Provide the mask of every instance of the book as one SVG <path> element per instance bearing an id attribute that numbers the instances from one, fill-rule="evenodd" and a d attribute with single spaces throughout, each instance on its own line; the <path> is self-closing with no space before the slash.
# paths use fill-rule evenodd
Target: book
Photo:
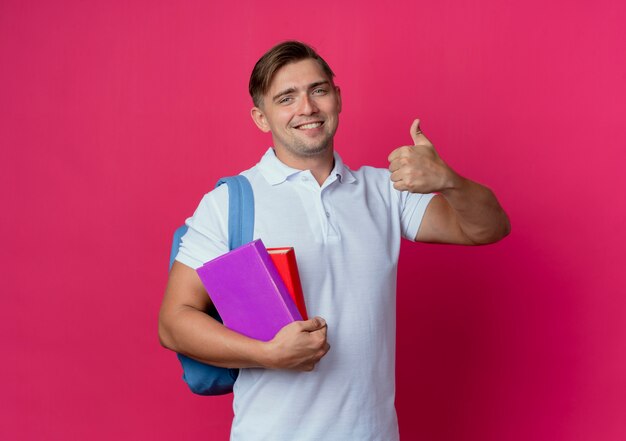
<path id="1" fill-rule="evenodd" d="M 303 319 L 297 307 L 262 241 L 257 239 L 208 262 L 196 270 L 212 301 L 220 315 L 225 326 L 246 336 L 264 341 L 270 341 L 282 327 L 294 321 Z"/>
<path id="2" fill-rule="evenodd" d="M 268 248 L 267 250 L 280 275 L 283 280 L 303 319 L 308 321 L 308 316 L 304 299 L 294 248 L 290 247 L 283 247 L 281 248 Z"/>

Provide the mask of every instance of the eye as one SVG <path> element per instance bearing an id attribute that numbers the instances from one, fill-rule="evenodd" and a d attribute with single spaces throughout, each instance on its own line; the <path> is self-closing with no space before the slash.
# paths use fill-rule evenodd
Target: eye
<path id="1" fill-rule="evenodd" d="M 293 99 L 291 96 L 282 96 L 278 101 L 279 104 L 286 104 L 290 103 Z"/>
<path id="2" fill-rule="evenodd" d="M 327 92 L 328 91 L 324 88 L 317 88 L 313 90 L 313 94 L 318 95 L 325 95 Z"/>

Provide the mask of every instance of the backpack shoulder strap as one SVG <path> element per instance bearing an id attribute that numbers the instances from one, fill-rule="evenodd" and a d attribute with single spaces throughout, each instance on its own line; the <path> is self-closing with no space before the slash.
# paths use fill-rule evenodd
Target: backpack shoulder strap
<path id="1" fill-rule="evenodd" d="M 170 270 L 178 253 L 183 236 L 187 232 L 188 228 L 184 223 L 183 225 L 177 228 L 174 233 L 170 255 L 169 268 Z"/>
<path id="2" fill-rule="evenodd" d="M 224 183 L 228 186 L 229 200 L 229 217 L 228 221 L 229 237 L 229 249 L 234 249 L 243 245 L 253 240 L 254 220 L 254 198 L 252 188 L 247 178 L 241 175 L 225 177 L 217 181 L 216 188 Z"/>
<path id="3" fill-rule="evenodd" d="M 231 250 L 249 242 L 253 240 L 254 220 L 254 198 L 251 186 L 247 178 L 241 175 L 225 177 L 217 181 L 216 188 L 224 183 L 228 186 L 229 200 L 228 232 L 229 246 Z M 174 233 L 170 255 L 169 269 L 172 266 L 179 249 L 182 238 L 189 228 L 185 225 L 181 225 Z"/>

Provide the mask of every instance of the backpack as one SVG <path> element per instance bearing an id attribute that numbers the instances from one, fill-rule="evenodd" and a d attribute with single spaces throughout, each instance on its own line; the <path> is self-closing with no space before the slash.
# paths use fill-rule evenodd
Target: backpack
<path id="1" fill-rule="evenodd" d="M 229 249 L 232 250 L 253 240 L 254 218 L 254 200 L 252 188 L 247 178 L 241 175 L 221 178 L 216 184 L 216 188 L 225 183 L 228 187 L 229 201 L 228 230 Z M 234 383 L 238 376 L 239 370 L 235 369 L 217 367 L 200 362 L 181 354 L 176 354 L 183 369 L 183 379 L 193 393 L 201 395 L 222 395 L 232 392 Z M 187 232 L 187 226 L 183 225 L 176 230 L 174 234 L 170 256 L 170 270 L 178 252 L 183 235 Z M 212 307 L 208 314 L 222 323 L 222 321 L 216 309 Z"/>

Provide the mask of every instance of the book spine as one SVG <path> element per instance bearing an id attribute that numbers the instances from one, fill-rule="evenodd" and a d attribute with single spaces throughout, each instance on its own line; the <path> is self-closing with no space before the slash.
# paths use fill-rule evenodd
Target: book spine
<path id="1" fill-rule="evenodd" d="M 294 248 L 287 254 L 288 258 L 287 262 L 293 288 L 296 304 L 304 320 L 308 320 L 308 314 L 306 308 L 299 272 L 297 265 L 297 261 Z"/>
<path id="2" fill-rule="evenodd" d="M 303 319 L 295 303 L 291 297 L 286 286 L 281 277 L 263 243 L 260 239 L 254 242 L 253 245 L 266 270 L 282 299 L 282 303 L 294 321 Z"/>

